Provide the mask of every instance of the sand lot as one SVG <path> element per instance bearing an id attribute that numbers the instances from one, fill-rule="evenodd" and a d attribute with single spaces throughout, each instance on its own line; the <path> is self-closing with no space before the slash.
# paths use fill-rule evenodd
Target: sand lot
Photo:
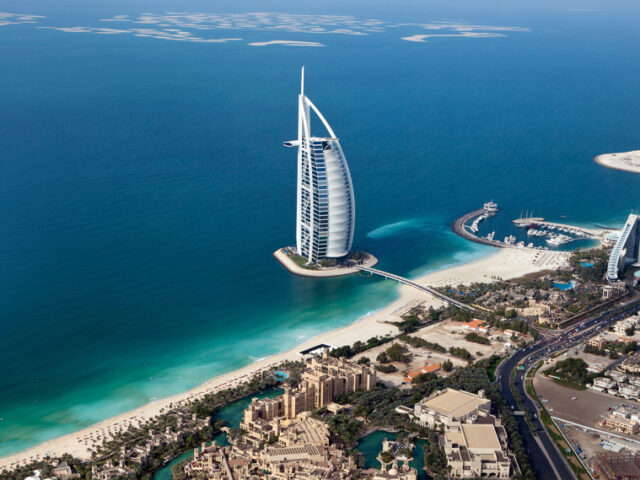
<path id="1" fill-rule="evenodd" d="M 588 389 L 584 390 L 578 390 L 560 385 L 545 377 L 538 372 L 534 378 L 534 388 L 540 400 L 549 400 L 544 405 L 552 416 L 590 427 L 599 428 L 597 424 L 607 415 L 607 408 L 614 408 L 622 404 L 637 408 L 640 412 L 640 403 Z M 640 439 L 640 434 L 629 438 Z M 577 400 L 570 400 L 574 396 Z"/>
<path id="2" fill-rule="evenodd" d="M 590 367 L 594 367 L 600 370 L 607 368 L 610 365 L 616 361 L 607 357 L 586 353 L 584 351 L 584 347 L 585 346 L 581 345 L 577 348 L 573 348 L 566 351 L 566 355 L 562 354 L 552 360 L 557 361 L 564 360 L 568 358 L 579 358 L 585 361 Z M 576 355 L 576 349 L 578 353 Z"/>
<path id="3" fill-rule="evenodd" d="M 471 331 L 460 328 L 462 323 L 454 321 L 444 321 L 423 328 L 409 335 L 422 338 L 429 342 L 439 344 L 448 349 L 452 347 L 464 348 L 470 352 L 475 359 L 488 357 L 494 354 L 503 354 L 505 350 L 505 344 L 509 340 L 498 330 L 488 336 L 491 342 L 490 346 L 467 341 L 463 337 Z M 403 343 L 407 348 L 407 352 L 413 357 L 408 365 L 394 361 L 393 365 L 399 370 L 397 372 L 389 373 L 378 372 L 378 376 L 381 381 L 390 385 L 399 385 L 403 383 L 407 372 L 419 370 L 427 365 L 440 364 L 449 359 L 455 367 L 467 365 L 466 360 L 444 353 L 422 348 L 416 348 Z M 387 349 L 391 344 L 384 344 L 357 355 L 353 359 L 357 361 L 360 357 L 368 357 L 373 363 L 377 363 L 376 358 L 379 354 Z M 448 373 L 440 371 L 438 375 L 448 375 Z"/>

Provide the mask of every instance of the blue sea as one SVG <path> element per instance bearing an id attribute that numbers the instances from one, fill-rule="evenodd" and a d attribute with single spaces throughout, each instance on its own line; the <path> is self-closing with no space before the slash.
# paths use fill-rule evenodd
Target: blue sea
<path id="1" fill-rule="evenodd" d="M 206 379 L 291 347 L 316 334 L 345 325 L 383 306 L 397 297 L 397 284 L 373 278 L 306 279 L 290 275 L 272 258 L 272 251 L 294 242 L 296 158 L 281 142 L 295 137 L 300 66 L 306 65 L 306 91 L 341 139 L 354 181 L 357 214 L 355 247 L 375 253 L 382 268 L 409 277 L 488 254 L 492 250 L 455 237 L 449 226 L 456 217 L 493 198 L 502 208 L 490 226 L 507 235 L 523 209 L 559 222 L 620 226 L 632 208 L 640 208 L 640 176 L 598 167 L 592 160 L 597 154 L 640 149 L 640 3 L 618 0 L 545 0 L 526 2 L 475 0 L 308 2 L 293 1 L 113 0 L 3 0 L 0 4 L 0 358 L 0 455 L 8 454 L 201 383 Z"/>

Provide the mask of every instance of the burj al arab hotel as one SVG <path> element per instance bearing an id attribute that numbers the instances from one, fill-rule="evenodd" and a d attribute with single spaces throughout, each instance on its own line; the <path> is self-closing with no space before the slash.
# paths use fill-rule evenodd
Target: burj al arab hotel
<path id="1" fill-rule="evenodd" d="M 332 129 L 320 111 L 304 93 L 304 66 L 302 70 L 301 90 L 298 100 L 298 140 L 283 142 L 286 147 L 298 147 L 297 176 L 297 197 L 296 246 L 298 255 L 306 258 L 308 263 L 314 264 L 325 258 L 337 258 L 344 257 L 351 251 L 355 224 L 355 206 L 352 182 L 348 166 L 339 141 Z M 311 131 L 311 110 L 315 113 L 326 129 L 328 136 L 312 136 Z"/>

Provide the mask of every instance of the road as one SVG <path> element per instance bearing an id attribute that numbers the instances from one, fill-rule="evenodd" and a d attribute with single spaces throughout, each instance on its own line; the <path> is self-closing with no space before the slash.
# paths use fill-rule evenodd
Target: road
<path id="1" fill-rule="evenodd" d="M 574 474 L 544 428 L 538 414 L 537 406 L 525 393 L 524 377 L 528 369 L 539 361 L 559 350 L 567 349 L 582 341 L 587 337 L 617 321 L 640 309 L 640 305 L 633 305 L 623 312 L 613 316 L 608 312 L 568 328 L 555 338 L 548 338 L 534 345 L 518 351 L 500 365 L 496 372 L 496 379 L 500 386 L 503 397 L 512 410 L 516 411 L 520 410 L 510 386 L 510 380 L 511 372 L 515 370 L 515 388 L 521 397 L 524 409 L 529 412 L 532 425 L 538 436 L 540 443 L 536 441 L 532 431 L 524 416 L 516 416 L 518 429 L 523 438 L 524 447 L 528 453 L 530 462 L 537 478 L 542 480 L 559 478 L 566 479 L 576 478 Z M 515 369 L 522 361 L 525 370 Z"/>

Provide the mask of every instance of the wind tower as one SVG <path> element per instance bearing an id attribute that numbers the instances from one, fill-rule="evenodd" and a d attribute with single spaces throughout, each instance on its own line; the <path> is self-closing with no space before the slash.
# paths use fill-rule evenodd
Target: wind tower
<path id="1" fill-rule="evenodd" d="M 298 139 L 284 142 L 285 147 L 298 147 L 297 168 L 296 250 L 297 254 L 307 259 L 308 264 L 314 264 L 325 258 L 337 258 L 344 257 L 351 251 L 355 224 L 355 205 L 352 182 L 348 166 L 338 138 L 322 114 L 304 92 L 304 67 L 302 67 L 301 82 L 301 89 L 298 99 Z M 329 136 L 313 136 L 311 132 L 311 110 L 320 120 Z"/>

